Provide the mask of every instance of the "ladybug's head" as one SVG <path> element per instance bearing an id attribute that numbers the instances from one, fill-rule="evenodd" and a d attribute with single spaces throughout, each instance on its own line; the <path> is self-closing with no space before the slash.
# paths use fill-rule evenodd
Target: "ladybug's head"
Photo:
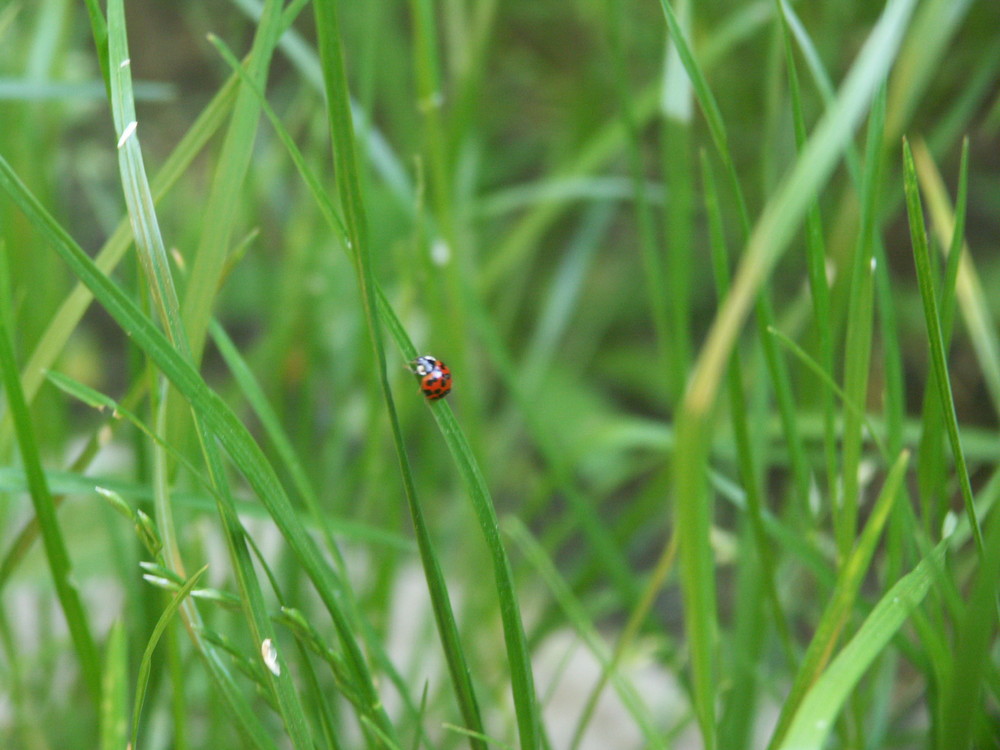
<path id="1" fill-rule="evenodd" d="M 412 360 L 409 364 L 410 370 L 417 375 L 422 377 L 434 371 L 438 363 L 435 357 L 429 356 L 422 356 Z"/>

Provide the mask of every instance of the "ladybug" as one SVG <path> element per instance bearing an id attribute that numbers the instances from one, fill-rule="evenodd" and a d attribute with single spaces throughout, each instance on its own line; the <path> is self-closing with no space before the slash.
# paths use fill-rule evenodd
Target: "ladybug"
<path id="1" fill-rule="evenodd" d="M 451 371 L 445 363 L 431 356 L 422 356 L 410 361 L 409 366 L 410 370 L 420 378 L 421 393 L 429 400 L 437 400 L 447 396 L 452 387 L 452 378 Z"/>

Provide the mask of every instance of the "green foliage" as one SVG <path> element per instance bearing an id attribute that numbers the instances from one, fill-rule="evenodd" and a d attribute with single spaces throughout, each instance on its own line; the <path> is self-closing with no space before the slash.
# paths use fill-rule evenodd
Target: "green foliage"
<path id="1" fill-rule="evenodd" d="M 996 319 L 1000 264 L 985 251 L 1000 232 L 996 160 L 1000 72 L 996 7 L 967 0 L 888 0 L 884 4 L 756 2 L 350 3 L 322 0 L 147 3 L 46 0 L 0 6 L 0 539 L 0 747 L 473 748 L 980 748 L 1000 744 L 998 645 L 1000 341 Z M 447 401 L 425 402 L 405 364 L 424 352 L 449 362 L 456 384 Z"/>

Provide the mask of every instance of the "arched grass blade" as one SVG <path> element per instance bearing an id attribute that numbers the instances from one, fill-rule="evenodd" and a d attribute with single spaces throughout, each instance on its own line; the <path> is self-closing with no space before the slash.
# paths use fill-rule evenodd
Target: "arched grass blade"
<path id="1" fill-rule="evenodd" d="M 854 636 L 818 678 L 804 698 L 778 750 L 822 750 L 835 719 L 848 696 L 871 664 L 883 651 L 885 647 L 924 597 L 939 574 L 947 542 L 942 542 L 912 571 L 903 578 L 886 593 L 875 607 Z"/>

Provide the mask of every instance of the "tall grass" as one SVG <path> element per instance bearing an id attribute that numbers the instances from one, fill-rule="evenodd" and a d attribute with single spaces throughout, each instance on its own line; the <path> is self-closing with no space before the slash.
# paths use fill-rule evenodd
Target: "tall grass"
<path id="1" fill-rule="evenodd" d="M 1000 269 L 987 251 L 997 233 L 996 163 L 999 11 L 988 2 L 907 0 L 822 6 L 771 0 L 733 4 L 592 2 L 571 4 L 311 2 L 148 3 L 45 0 L 0 7 L 0 520 L 0 747 L 32 748 L 355 747 L 976 748 L 1000 744 L 997 643 L 1000 525 L 996 522 L 1000 348 L 991 289 Z M 449 362 L 456 382 L 449 400 L 425 402 L 405 363 L 426 352 Z"/>

